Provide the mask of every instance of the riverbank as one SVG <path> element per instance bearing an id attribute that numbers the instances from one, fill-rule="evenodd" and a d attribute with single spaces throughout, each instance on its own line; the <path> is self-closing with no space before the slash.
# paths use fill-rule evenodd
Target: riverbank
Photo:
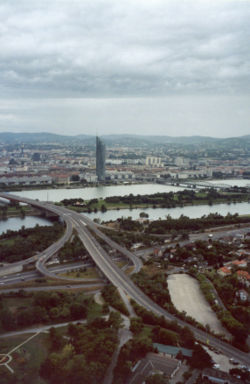
<path id="1" fill-rule="evenodd" d="M 102 222 L 116 221 L 122 218 L 127 218 L 129 217 L 133 220 L 139 220 L 142 212 L 146 213 L 148 217 L 146 218 L 150 221 L 160 220 L 164 220 L 169 217 L 177 219 L 181 216 L 185 216 L 191 218 L 199 218 L 205 215 L 216 214 L 227 217 L 228 213 L 232 215 L 236 214 L 247 217 L 246 212 L 249 212 L 249 202 L 244 202 L 228 205 L 229 204 L 205 205 L 192 205 L 183 207 L 167 208 L 154 208 L 134 209 L 108 210 L 105 212 L 100 211 L 88 213 L 89 212 L 85 212 L 84 215 L 89 217 L 92 220 L 96 219 Z"/>
<path id="2" fill-rule="evenodd" d="M 63 199 L 59 204 L 78 212 L 88 213 L 101 211 L 103 213 L 109 210 L 143 209 L 154 208 L 154 209 L 161 208 L 170 208 L 205 205 L 211 206 L 224 203 L 228 205 L 250 201 L 250 195 L 245 188 L 238 188 L 225 192 L 220 192 L 210 189 L 201 191 L 185 190 L 174 192 L 159 192 L 152 194 L 139 194 L 135 195 L 131 193 L 128 195 L 123 196 L 119 195 L 110 196 L 103 198 L 93 198 L 89 200 L 85 200 L 82 198 Z M 146 212 L 142 217 L 147 217 Z"/>
<path id="3" fill-rule="evenodd" d="M 98 211 L 105 212 L 108 210 L 120 210 L 127 209 L 134 210 L 132 209 L 165 208 L 174 208 L 179 207 L 181 208 L 189 206 L 198 206 L 207 205 L 211 206 L 225 203 L 225 204 L 229 205 L 238 203 L 249 202 L 250 200 L 250 193 L 246 196 L 238 199 L 236 198 L 232 200 L 228 201 L 228 197 L 218 199 L 214 199 L 213 201 L 207 199 L 199 200 L 195 200 L 189 203 L 188 202 L 180 203 L 176 200 L 176 202 L 172 204 L 165 206 L 161 203 L 149 204 L 142 203 L 142 204 L 131 203 L 133 204 L 117 203 L 109 203 L 102 199 L 98 200 L 98 202 L 91 204 L 90 208 L 83 207 L 74 205 L 66 206 L 70 209 L 82 213 L 91 213 L 92 211 L 96 212 Z"/>

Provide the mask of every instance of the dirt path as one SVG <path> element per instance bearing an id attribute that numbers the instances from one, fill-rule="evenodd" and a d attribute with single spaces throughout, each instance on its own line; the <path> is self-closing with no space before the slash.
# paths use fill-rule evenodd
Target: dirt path
<path id="1" fill-rule="evenodd" d="M 168 277 L 168 284 L 169 290 L 171 297 L 172 302 L 179 311 L 184 311 L 199 322 L 204 325 L 208 324 L 210 327 L 210 329 L 217 333 L 223 333 L 229 337 L 229 334 L 222 326 L 215 314 L 207 302 L 200 290 L 198 282 L 193 278 L 186 274 L 173 274 Z"/>

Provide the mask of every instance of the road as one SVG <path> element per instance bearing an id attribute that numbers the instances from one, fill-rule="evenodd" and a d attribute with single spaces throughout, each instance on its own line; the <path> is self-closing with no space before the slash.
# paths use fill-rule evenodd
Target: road
<path id="1" fill-rule="evenodd" d="M 25 329 L 23 329 L 19 331 L 14 331 L 5 333 L 0 335 L 0 338 L 7 338 L 20 335 L 33 333 L 44 332 L 48 332 L 48 330 L 52 327 L 56 328 L 68 326 L 70 324 L 77 324 L 81 323 L 82 324 L 86 324 L 87 322 L 87 320 L 76 320 L 78 321 L 74 321 L 56 324 L 52 324 L 40 327 Z"/>
<path id="2" fill-rule="evenodd" d="M 159 245 L 157 246 L 145 249 L 141 249 L 134 252 L 136 256 L 141 257 L 146 257 L 146 258 L 153 253 L 153 252 L 157 247 L 157 249 L 161 248 L 163 252 L 166 248 L 167 248 L 171 246 L 175 247 L 177 243 L 181 246 L 183 246 L 191 242 L 196 242 L 194 241 L 200 240 L 207 241 L 209 238 L 209 233 L 205 232 L 201 233 L 197 233 L 191 234 L 189 235 L 189 239 L 184 241 L 175 241 L 167 244 L 160 247 Z M 226 229 L 226 225 L 223 230 L 215 231 L 217 232 L 212 232 L 213 236 L 213 240 L 218 240 L 224 237 L 225 237 L 225 230 L 226 232 L 227 236 L 232 237 L 239 233 L 244 234 L 249 233 L 250 231 L 250 226 L 246 227 L 231 229 Z"/>
<path id="3" fill-rule="evenodd" d="M 115 286 L 124 290 L 126 294 L 139 304 L 148 310 L 154 312 L 156 315 L 163 316 L 168 320 L 175 320 L 182 326 L 188 326 L 192 331 L 197 339 L 206 343 L 209 338 L 209 344 L 219 350 L 226 355 L 234 358 L 245 365 L 249 365 L 250 361 L 249 354 L 245 353 L 222 341 L 213 336 L 209 335 L 205 332 L 196 328 L 172 315 L 156 304 L 139 289 L 131 280 L 115 263 L 97 241 L 95 237 L 91 233 L 88 228 L 89 219 L 86 218 L 82 215 L 64 208 L 55 206 L 51 204 L 44 203 L 44 208 L 56 212 L 67 222 L 67 226 L 70 228 L 74 227 L 78 233 L 78 235 L 92 259 L 108 280 Z M 50 254 L 45 254 L 37 261 L 36 266 L 39 272 L 47 276 L 48 271 L 45 265 L 46 261 L 51 257 Z M 7 194 L 0 194 L 0 197 L 5 196 Z M 29 200 L 21 199 L 25 202 Z M 29 199 L 33 203 L 35 201 Z"/>
<path id="4" fill-rule="evenodd" d="M 18 196 L 6 193 L 0 193 L 0 198 L 2 198 L 17 202 L 21 202 L 32 206 L 41 210 L 45 210 L 52 213 L 57 215 L 62 218 L 66 226 L 66 229 L 64 234 L 59 240 L 54 243 L 44 251 L 30 258 L 11 264 L 12 267 L 17 266 L 23 266 L 32 262 L 35 262 L 38 258 L 40 259 L 47 260 L 55 254 L 70 238 L 73 232 L 73 228 L 72 221 L 67 218 L 67 215 L 64 215 L 55 205 L 51 205 L 34 200 L 25 198 L 22 198 Z M 2 268 L 3 273 L 4 275 L 4 268 Z"/>
<path id="5" fill-rule="evenodd" d="M 122 289 L 133 299 L 140 305 L 160 316 L 164 316 L 167 320 L 176 320 L 180 325 L 189 327 L 193 332 L 198 340 L 206 343 L 209 338 L 209 344 L 220 350 L 227 355 L 243 362 L 248 365 L 250 361 L 249 359 L 249 355 L 216 338 L 216 337 L 209 335 L 205 332 L 195 328 L 187 323 L 178 319 L 160 307 L 145 295 L 116 265 L 105 251 L 91 234 L 87 227 L 86 223 L 83 216 L 73 212 L 73 218 L 77 232 L 84 245 L 96 264 L 102 271 L 109 281 L 113 283 L 117 287 Z"/>
<path id="6" fill-rule="evenodd" d="M 18 273 L 4 276 L 0 279 L 0 286 L 2 285 L 6 285 L 17 284 L 24 281 L 27 281 L 36 279 L 41 278 L 41 276 L 37 270 L 32 271 L 22 272 Z M 76 262 L 78 263 L 73 263 L 51 267 L 48 269 L 54 273 L 52 274 L 64 273 L 72 270 L 87 267 L 85 268 L 93 267 L 93 262 Z M 97 279 L 85 279 L 85 281 L 90 281 L 95 280 Z"/>
<path id="7" fill-rule="evenodd" d="M 105 283 L 100 281 L 101 282 L 95 282 L 83 284 L 75 284 L 71 285 L 65 284 L 61 285 L 41 286 L 36 287 L 14 288 L 9 288 L 3 289 L 0 291 L 0 295 L 2 293 L 11 293 L 16 292 L 16 293 L 20 292 L 20 290 L 27 292 L 45 291 L 62 290 L 87 289 L 86 293 L 87 295 L 89 291 L 92 294 L 98 292 L 100 292 L 100 289 L 105 286 Z"/>

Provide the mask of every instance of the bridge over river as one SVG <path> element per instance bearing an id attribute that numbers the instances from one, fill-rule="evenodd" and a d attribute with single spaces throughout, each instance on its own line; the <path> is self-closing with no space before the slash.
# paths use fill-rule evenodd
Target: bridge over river
<path id="1" fill-rule="evenodd" d="M 175 180 L 167 181 L 159 181 L 158 183 L 160 184 L 176 186 L 183 187 L 191 188 L 196 189 L 194 188 L 199 188 L 203 189 L 204 188 L 208 188 L 222 190 L 226 190 L 232 187 L 231 185 L 224 183 L 213 183 L 209 181 L 197 181 L 191 180 L 193 181 L 187 181 L 179 179 L 173 179 Z M 250 190 L 250 184 L 246 184 L 246 188 Z"/>

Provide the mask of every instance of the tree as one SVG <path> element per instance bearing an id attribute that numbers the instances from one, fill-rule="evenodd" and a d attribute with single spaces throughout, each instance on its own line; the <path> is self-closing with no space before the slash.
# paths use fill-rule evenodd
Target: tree
<path id="1" fill-rule="evenodd" d="M 180 339 L 181 343 L 184 347 L 191 348 L 195 345 L 194 344 L 195 339 L 192 331 L 186 326 L 182 328 L 180 334 Z"/>
<path id="2" fill-rule="evenodd" d="M 131 317 L 130 324 L 130 328 L 131 332 L 133 332 L 135 334 L 139 334 L 142 330 L 143 326 L 143 322 L 141 318 L 139 317 L 134 318 L 136 317 L 132 318 Z"/>
<path id="3" fill-rule="evenodd" d="M 140 215 L 139 213 L 140 218 L 147 218 L 150 216 L 148 214 L 144 212 L 140 212 Z"/>
<path id="4" fill-rule="evenodd" d="M 62 336 L 56 328 L 52 327 L 49 331 L 49 337 L 51 345 L 51 349 L 55 351 L 59 350 L 65 345 L 65 341 Z"/>
<path id="5" fill-rule="evenodd" d="M 80 178 L 78 174 L 73 174 L 70 179 L 71 179 L 72 182 L 76 182 L 80 181 Z"/>
<path id="6" fill-rule="evenodd" d="M 202 369 L 213 366 L 212 365 L 212 360 L 210 356 L 200 345 L 201 344 L 195 344 L 194 347 L 192 356 L 190 359 L 190 364 L 193 368 Z"/>
<path id="7" fill-rule="evenodd" d="M 106 205 L 104 204 L 102 204 L 101 207 L 101 212 L 103 213 L 107 211 Z"/>
<path id="8" fill-rule="evenodd" d="M 76 320 L 85 318 L 87 313 L 87 309 L 83 304 L 77 303 L 75 303 L 70 306 L 70 312 L 73 320 Z"/>
<path id="9" fill-rule="evenodd" d="M 115 311 L 111 311 L 110 313 L 108 322 L 111 328 L 118 329 L 122 327 L 123 321 L 123 320 L 120 313 Z"/>
<path id="10" fill-rule="evenodd" d="M 168 380 L 167 382 L 166 379 L 165 379 L 163 374 L 153 374 L 149 376 L 146 380 L 146 384 L 167 384 Z"/>

